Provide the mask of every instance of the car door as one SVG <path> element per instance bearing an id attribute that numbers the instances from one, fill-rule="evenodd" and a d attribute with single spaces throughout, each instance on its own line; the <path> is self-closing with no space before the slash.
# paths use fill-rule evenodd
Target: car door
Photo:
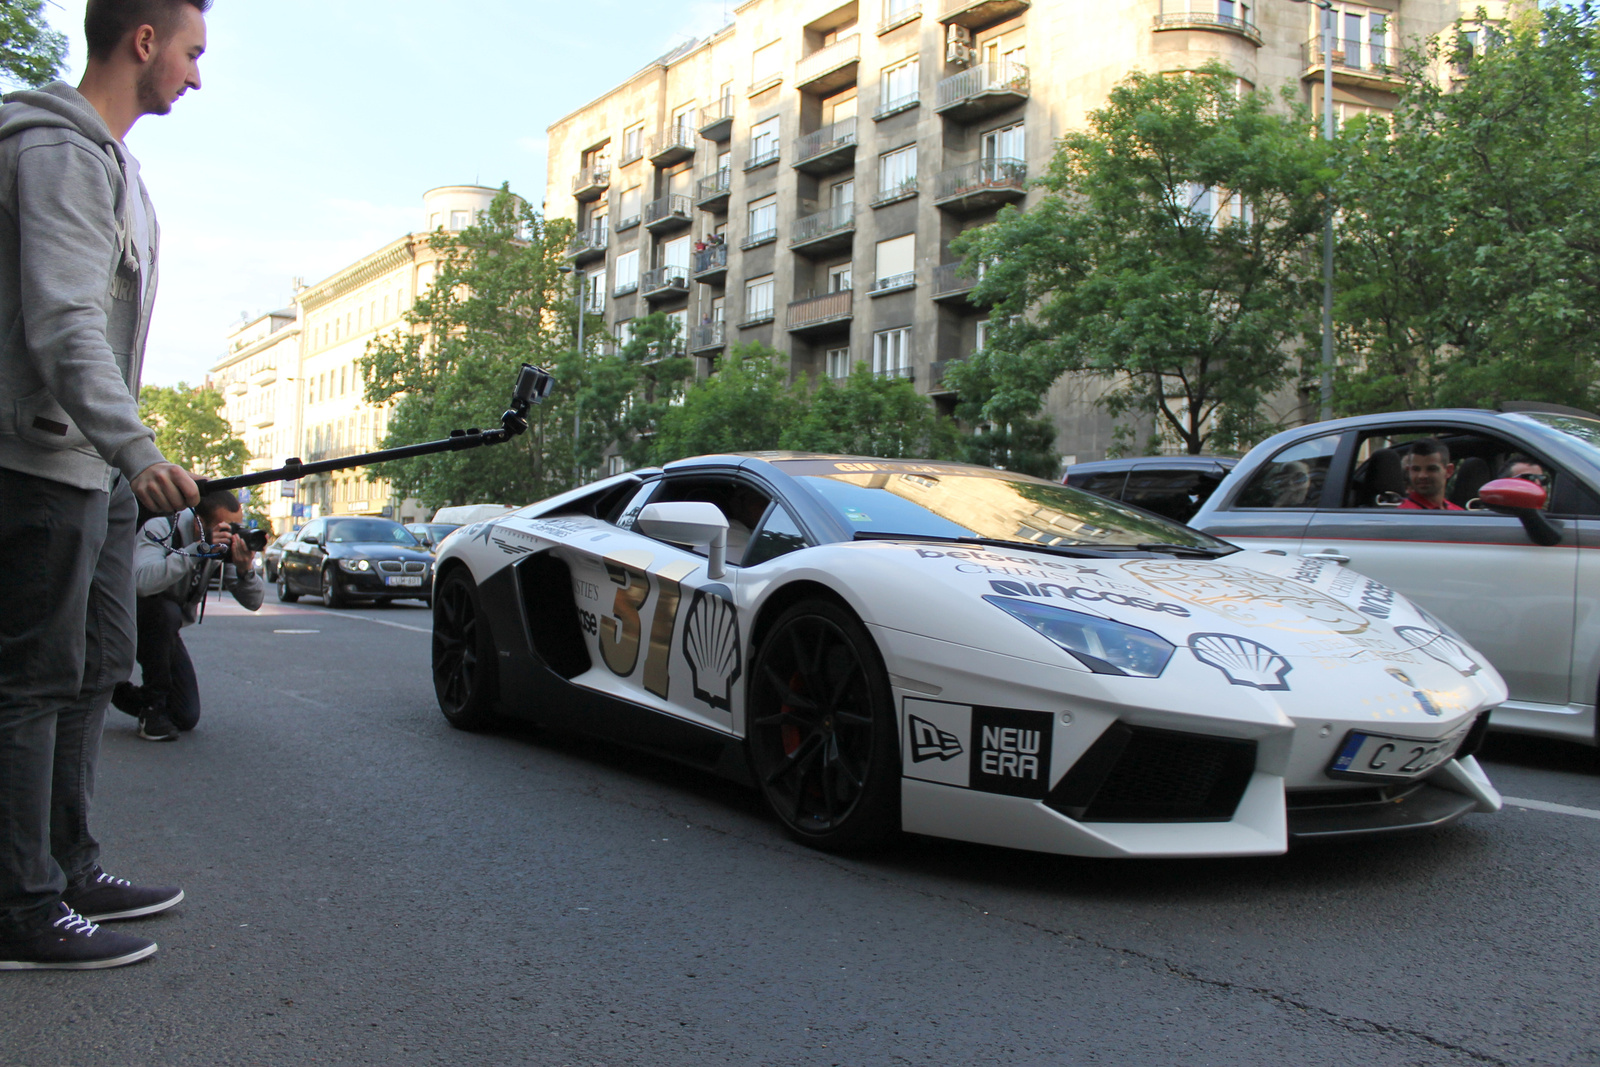
<path id="1" fill-rule="evenodd" d="M 307 555 L 312 550 L 307 538 L 314 538 L 323 525 L 323 520 L 313 520 L 301 529 L 292 540 L 285 545 L 279 565 L 285 582 L 292 591 L 301 591 L 304 586 Z"/>
<path id="2" fill-rule="evenodd" d="M 665 477 L 642 488 L 624 508 L 613 533 L 601 539 L 576 538 L 562 547 L 573 576 L 584 635 L 591 646 L 592 667 L 572 682 L 724 732 L 731 732 L 736 716 L 742 719 L 744 644 L 736 593 L 739 559 L 767 504 L 748 495 L 752 487 L 731 475 Z M 707 499 L 721 507 L 731 522 L 728 561 L 724 575 L 712 579 L 705 554 L 643 534 L 634 523 L 647 503 Z M 735 489 L 744 489 L 745 503 L 740 507 Z"/>
<path id="3" fill-rule="evenodd" d="M 1281 444 L 1266 460 L 1242 472 L 1237 484 L 1225 485 L 1218 491 L 1225 494 L 1220 502 L 1192 520 L 1196 528 L 1249 549 L 1299 553 L 1305 531 L 1327 490 L 1327 476 L 1346 433 L 1311 435 Z"/>
<path id="4" fill-rule="evenodd" d="M 1335 560 L 1360 575 L 1401 593 L 1449 625 L 1492 662 L 1506 681 L 1513 701 L 1563 705 L 1574 698 L 1570 688 L 1579 538 L 1572 532 L 1557 546 L 1534 545 L 1517 518 L 1484 510 L 1405 510 L 1371 492 L 1361 492 L 1364 471 L 1376 467 L 1381 451 L 1403 452 L 1420 438 L 1434 437 L 1450 448 L 1451 486 L 1458 485 L 1470 460 L 1480 460 L 1484 474 L 1497 469 L 1512 452 L 1536 452 L 1520 443 L 1470 427 L 1398 425 L 1366 428 L 1342 459 L 1339 482 L 1350 488 L 1312 517 L 1301 546 L 1306 557 Z M 1383 618 L 1383 590 L 1375 587 L 1361 610 Z"/>

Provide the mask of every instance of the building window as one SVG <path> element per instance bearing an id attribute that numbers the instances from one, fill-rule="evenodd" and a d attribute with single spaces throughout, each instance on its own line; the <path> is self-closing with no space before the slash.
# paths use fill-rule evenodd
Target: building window
<path id="1" fill-rule="evenodd" d="M 773 316 L 773 301 L 774 287 L 772 274 L 749 280 L 746 285 L 745 298 L 745 323 L 769 321 Z"/>
<path id="2" fill-rule="evenodd" d="M 828 268 L 828 292 L 848 291 L 852 289 L 852 264 L 847 263 Z"/>
<path id="3" fill-rule="evenodd" d="M 780 127 L 778 117 L 773 117 L 752 127 L 751 132 L 751 152 L 747 167 L 753 167 L 776 161 L 780 151 L 779 137 Z"/>
<path id="4" fill-rule="evenodd" d="M 673 336 L 672 351 L 677 352 L 683 351 L 687 337 L 688 326 L 687 309 L 681 309 L 667 314 L 667 319 L 676 325 L 676 329 Z"/>
<path id="5" fill-rule="evenodd" d="M 907 287 L 915 283 L 915 234 L 907 234 L 902 236 L 878 242 L 876 248 L 874 293 Z"/>
<path id="6" fill-rule="evenodd" d="M 615 228 L 620 231 L 632 227 L 639 222 L 641 210 L 641 189 L 638 185 L 623 191 L 619 198 L 618 216 L 619 220 Z"/>
<path id="7" fill-rule="evenodd" d="M 913 144 L 881 155 L 879 167 L 879 199 L 915 191 L 917 186 L 917 147 Z"/>
<path id="8" fill-rule="evenodd" d="M 604 283 L 604 271 L 597 271 L 584 276 L 583 281 L 585 295 L 584 304 L 587 311 L 593 314 L 603 314 L 605 309 L 605 301 L 606 295 Z"/>
<path id="9" fill-rule="evenodd" d="M 919 81 L 920 67 L 918 57 L 913 57 L 883 70 L 881 77 L 878 115 L 888 114 L 910 106 L 919 101 Z"/>
<path id="10" fill-rule="evenodd" d="M 776 237 L 776 194 L 752 202 L 749 206 L 746 246 L 764 242 Z"/>
<path id="11" fill-rule="evenodd" d="M 752 71 L 751 84 L 753 88 L 764 84 L 780 77 L 781 71 L 781 41 L 774 41 L 755 50 L 752 54 Z"/>
<path id="12" fill-rule="evenodd" d="M 875 373 L 888 376 L 904 376 L 910 365 L 909 359 L 911 332 L 910 326 L 876 332 L 873 337 L 873 359 L 872 368 Z"/>
<path id="13" fill-rule="evenodd" d="M 639 282 L 639 250 L 632 250 L 618 256 L 615 266 L 615 294 L 620 296 L 637 290 Z"/>
<path id="14" fill-rule="evenodd" d="M 696 133 L 696 108 L 692 103 L 679 108 L 672 116 L 670 132 L 675 139 L 693 144 Z"/>
<path id="15" fill-rule="evenodd" d="M 634 324 L 631 318 L 617 323 L 615 328 L 617 340 L 619 347 L 624 347 L 632 343 L 634 336 Z"/>
<path id="16" fill-rule="evenodd" d="M 623 134 L 621 162 L 626 163 L 641 158 L 642 152 L 644 127 L 642 123 L 628 128 Z"/>
<path id="17" fill-rule="evenodd" d="M 470 224 L 470 212 L 457 210 L 451 212 L 450 219 L 450 228 L 454 231 L 459 231 L 468 228 Z"/>
<path id="18" fill-rule="evenodd" d="M 827 376 L 831 379 L 840 379 L 848 377 L 851 371 L 850 351 L 847 347 L 828 350 L 825 355 L 825 367 Z"/>
<path id="19" fill-rule="evenodd" d="M 615 455 L 607 458 L 606 465 L 606 472 L 607 476 L 615 476 L 626 473 L 629 469 L 625 456 Z"/>
<path id="20" fill-rule="evenodd" d="M 1022 122 L 984 133 L 980 141 L 980 153 L 983 159 L 993 159 L 1022 161 L 1026 159 L 1025 138 L 1025 126 Z"/>

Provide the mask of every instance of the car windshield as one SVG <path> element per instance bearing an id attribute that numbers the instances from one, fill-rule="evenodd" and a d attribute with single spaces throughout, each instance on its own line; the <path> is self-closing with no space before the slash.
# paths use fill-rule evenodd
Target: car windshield
<path id="1" fill-rule="evenodd" d="M 416 547 L 420 544 L 413 535 L 398 523 L 376 519 L 348 519 L 330 523 L 328 539 L 331 543 L 350 543 L 355 542 L 374 543 L 390 543 L 407 547 Z"/>
<path id="2" fill-rule="evenodd" d="M 974 538 L 1046 547 L 1121 547 L 1156 546 L 1225 554 L 1237 550 L 1231 545 L 1171 521 L 1136 511 L 1114 501 L 1066 486 L 1008 472 L 934 464 L 808 461 L 800 478 L 826 500 L 861 537 L 908 535 L 913 537 Z M 821 473 L 821 467 L 870 469 Z"/>
<path id="3" fill-rule="evenodd" d="M 452 531 L 459 529 L 459 525 L 453 524 L 420 524 L 419 529 L 436 541 L 441 540 Z"/>
<path id="4" fill-rule="evenodd" d="M 1580 446 L 1596 463 L 1600 465 L 1600 419 L 1557 413 L 1527 411 L 1516 413 L 1513 417 L 1528 420 L 1562 433 Z"/>

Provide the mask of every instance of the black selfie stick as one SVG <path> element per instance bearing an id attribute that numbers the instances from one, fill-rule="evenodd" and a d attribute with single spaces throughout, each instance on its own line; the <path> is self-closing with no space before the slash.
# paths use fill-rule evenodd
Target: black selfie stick
<path id="1" fill-rule="evenodd" d="M 505 442 L 525 432 L 528 426 L 527 416 L 531 405 L 541 403 L 551 392 L 555 379 L 547 372 L 524 362 L 519 372 L 510 407 L 502 416 L 500 428 L 455 430 L 445 439 L 305 464 L 298 458 L 290 458 L 283 467 L 232 477 L 195 480 L 200 495 L 220 490 L 230 490 L 277 481 L 293 481 L 309 475 L 363 466 L 379 462 L 460 450 Z"/>

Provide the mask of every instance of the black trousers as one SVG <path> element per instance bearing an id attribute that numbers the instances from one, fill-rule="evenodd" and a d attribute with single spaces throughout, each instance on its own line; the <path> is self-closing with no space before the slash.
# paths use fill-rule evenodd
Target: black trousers
<path id="1" fill-rule="evenodd" d="M 136 658 L 142 670 L 143 684 L 152 710 L 164 710 L 176 727 L 183 731 L 193 730 L 200 718 L 200 703 L 197 679 L 192 662 L 181 637 L 182 609 L 178 603 L 163 597 L 138 597 L 136 610 L 137 628 Z"/>

